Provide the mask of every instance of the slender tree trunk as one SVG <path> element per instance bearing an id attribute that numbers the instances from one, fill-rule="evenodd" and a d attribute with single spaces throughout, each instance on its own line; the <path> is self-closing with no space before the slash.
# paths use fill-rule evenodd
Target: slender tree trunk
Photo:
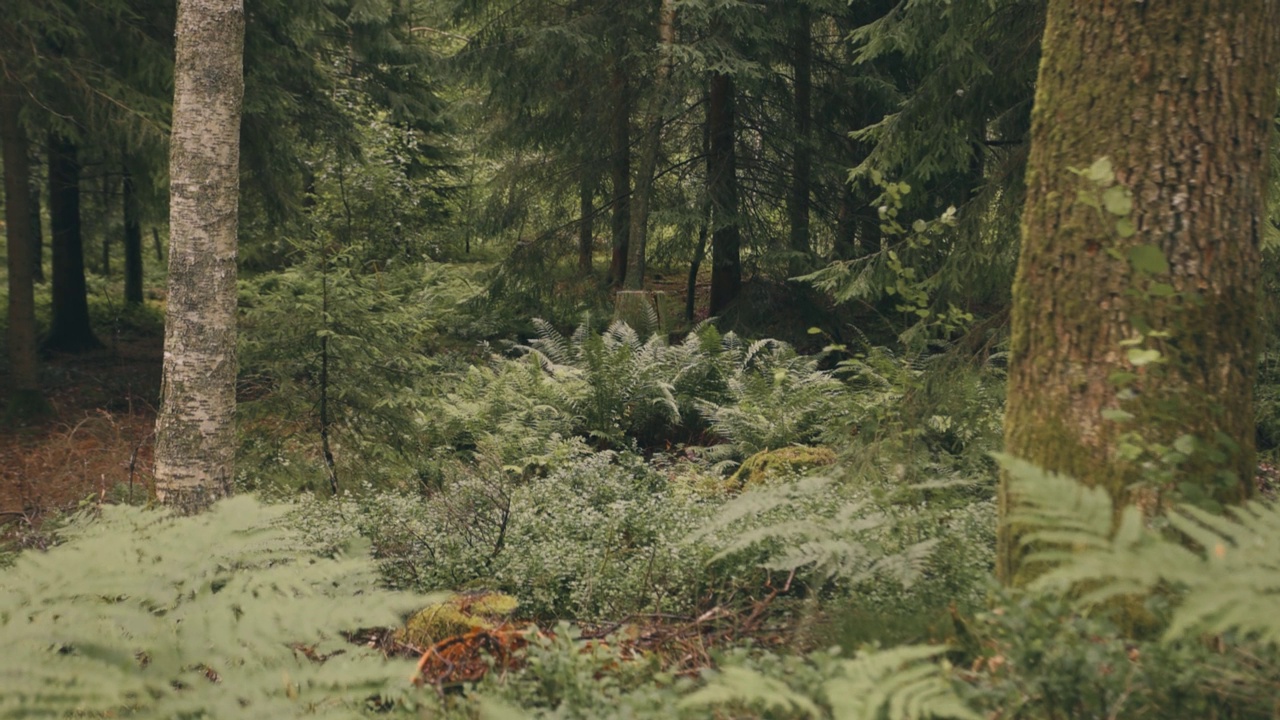
<path id="1" fill-rule="evenodd" d="M 618 289 L 625 281 L 627 268 L 631 194 L 631 151 L 630 86 L 619 50 L 615 60 L 613 75 L 614 105 L 611 119 L 612 129 L 611 181 L 613 194 L 611 223 L 612 239 L 612 252 L 609 273 L 609 284 Z"/>
<path id="2" fill-rule="evenodd" d="M 698 240 L 688 273 L 686 290 L 685 319 L 691 323 L 695 317 L 697 281 L 705 254 L 710 232 L 710 226 L 712 222 L 712 204 L 708 193 L 704 193 L 701 208 L 701 219 L 698 231 Z M 703 106 L 708 108 L 708 113 L 702 125 L 702 138 L 701 151 L 705 160 L 708 180 L 712 175 L 714 162 L 710 149 L 711 131 L 709 109 L 709 98 L 704 96 Z"/>
<path id="3" fill-rule="evenodd" d="M 93 334 L 88 313 L 80 206 L 80 170 L 76 145 L 62 136 L 51 133 L 49 137 L 48 159 L 49 171 L 49 206 L 52 243 L 52 316 L 51 329 L 42 346 L 46 351 L 78 353 L 100 348 L 101 344 Z"/>
<path id="4" fill-rule="evenodd" d="M 122 193 L 124 232 L 123 240 L 125 272 L 125 300 L 127 304 L 139 305 L 143 303 L 143 268 L 142 233 L 139 202 L 133 176 L 126 166 L 123 172 Z"/>
<path id="5" fill-rule="evenodd" d="M 152 227 L 152 234 L 154 250 L 157 262 L 162 264 L 164 261 L 164 254 L 160 234 L 157 227 Z"/>
<path id="6" fill-rule="evenodd" d="M 592 256 L 594 240 L 594 212 L 593 208 L 594 188 L 594 181 L 589 175 L 589 170 L 584 166 L 579 185 L 580 212 L 578 246 L 578 270 L 584 275 L 590 275 L 592 268 Z"/>
<path id="7" fill-rule="evenodd" d="M 788 210 L 790 237 L 790 250 L 798 255 L 789 266 L 793 275 L 803 272 L 806 264 L 805 258 L 810 251 L 810 190 L 812 167 L 811 139 L 812 51 L 811 12 L 806 4 L 799 2 L 796 7 L 795 30 L 793 34 L 794 54 L 793 62 L 794 86 L 795 137 L 793 141 L 793 174 L 788 200 Z"/>
<path id="8" fill-rule="evenodd" d="M 1258 344 L 1259 243 L 1264 214 L 1280 52 L 1280 4 L 1267 0 L 1203 0 L 1187 3 L 1136 3 L 1129 0 L 1050 0 L 1034 111 L 1020 254 L 1012 316 L 1012 352 L 1005 419 L 1008 453 L 1107 490 L 1119 503 L 1136 503 L 1153 512 L 1177 496 L 1230 503 L 1250 495 L 1255 469 L 1252 393 Z M 1037 572 L 1022 562 L 1017 529 L 1005 523 L 1000 530 L 997 569 L 1004 583 L 1021 584 Z M 1002 518 L 1016 502 L 1005 478 L 999 491 Z M 1106 157 L 1113 170 L 1097 165 L 1091 178 L 1071 172 Z M 1188 457 L 1175 463 L 1166 454 L 1176 446 Z M 1168 471 L 1163 479 L 1143 466 Z"/>
<path id="9" fill-rule="evenodd" d="M 709 234 L 709 229 L 706 217 L 699 226 L 698 239 L 693 258 L 690 264 L 687 279 L 685 311 L 685 319 L 691 323 L 695 317 L 696 303 L 697 280 L 700 272 L 701 264 L 706 252 L 706 247 Z"/>
<path id="10" fill-rule="evenodd" d="M 102 237 L 101 274 L 105 277 L 110 277 L 112 236 L 111 229 L 111 205 L 110 198 L 112 190 L 109 178 L 106 173 L 106 164 L 104 163 L 103 175 L 101 179 L 101 209 Z"/>
<path id="11" fill-rule="evenodd" d="M 179 0 L 176 33 L 175 85 L 170 155 L 170 242 L 162 402 L 156 430 L 156 487 L 158 499 L 185 512 L 197 512 L 232 490 L 235 445 L 236 317 L 236 269 L 239 180 L 239 133 L 244 86 L 243 61 L 245 13 L 242 0 Z"/>
<path id="12" fill-rule="evenodd" d="M 30 173 L 28 185 L 31 223 L 31 240 L 32 246 L 30 254 L 32 269 L 32 276 L 35 282 L 45 282 L 45 276 L 43 266 L 43 250 L 44 246 L 41 213 L 41 185 L 36 171 L 37 163 L 28 161 L 28 166 Z M 38 153 L 34 153 L 36 147 L 27 142 L 31 150 L 27 158 L 38 158 Z"/>
<path id="13" fill-rule="evenodd" d="M 28 142 L 20 122 L 21 92 L 0 74 L 0 146 L 4 168 L 5 218 L 7 253 L 8 324 L 7 333 L 10 403 L 7 413 L 10 417 L 20 418 L 39 413 L 45 407 L 39 388 L 38 375 L 32 252 L 33 248 L 31 223 Z"/>
<path id="14" fill-rule="evenodd" d="M 664 119 L 666 82 L 672 70 L 670 56 L 660 59 L 654 83 L 650 109 L 647 115 L 643 146 L 632 202 L 625 287 L 632 290 L 643 289 L 647 244 L 648 218 Z M 662 0 L 659 12 L 658 29 L 660 47 L 665 51 L 674 44 L 675 0 Z"/>
<path id="15" fill-rule="evenodd" d="M 740 235 L 735 145 L 734 84 L 732 77 L 724 73 L 715 73 L 711 76 L 708 115 L 710 131 L 710 147 L 709 194 L 715 219 L 712 243 L 712 271 L 710 295 L 710 314 L 714 316 L 722 313 L 738 298 L 741 288 Z"/>

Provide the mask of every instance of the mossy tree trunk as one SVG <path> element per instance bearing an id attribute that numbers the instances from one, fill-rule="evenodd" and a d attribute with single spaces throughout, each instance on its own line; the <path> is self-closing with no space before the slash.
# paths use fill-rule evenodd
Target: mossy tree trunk
<path id="1" fill-rule="evenodd" d="M 156 487 L 158 499 L 185 512 L 197 512 L 231 491 L 235 445 L 236 313 L 236 268 L 239 183 L 239 139 L 244 80 L 243 75 L 244 9 L 242 0 L 179 0 L 176 33 L 175 87 L 170 154 L 170 251 L 161 409 L 156 430 Z"/>
<path id="2" fill-rule="evenodd" d="M 1252 389 L 1258 345 L 1259 248 L 1276 93 L 1280 6 L 1269 0 L 1204 0 L 1182 3 L 1142 3 L 1129 0 L 1050 0 L 1034 112 L 1021 252 L 1015 285 L 1006 433 L 1007 453 L 1109 490 L 1118 501 L 1156 510 L 1174 494 L 1221 502 L 1238 501 L 1250 495 L 1255 467 Z M 1021 563 L 1017 528 L 1001 525 L 997 572 L 1005 583 L 1020 584 L 1035 572 Z M 999 497 L 1002 520 L 1015 500 L 1003 480 Z M 1068 170 L 1094 166 L 1092 177 Z"/>

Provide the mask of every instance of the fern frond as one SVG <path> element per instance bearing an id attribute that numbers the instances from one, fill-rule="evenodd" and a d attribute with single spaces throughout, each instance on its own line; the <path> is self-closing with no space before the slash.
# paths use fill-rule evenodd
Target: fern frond
<path id="1" fill-rule="evenodd" d="M 574 347 L 551 323 L 540 318 L 533 318 L 533 325 L 539 337 L 532 342 L 533 347 L 538 349 L 555 363 L 561 365 L 571 364 L 575 358 Z"/>
<path id="2" fill-rule="evenodd" d="M 157 717 L 233 714 L 292 716 L 310 707 L 350 712 L 379 688 L 405 680 L 406 668 L 339 640 L 341 631 L 398 624 L 403 615 L 425 603 L 426 597 L 380 590 L 375 567 L 365 559 L 326 559 L 312 556 L 297 533 L 282 524 L 289 506 L 267 506 L 247 496 L 224 501 L 209 512 L 191 519 L 125 507 L 103 507 L 100 520 L 75 524 L 66 543 L 44 553 L 26 553 L 8 570 L 0 597 L 0 640 L 9 651 L 0 656 L 0 716 L 79 713 L 109 714 L 142 707 Z M 344 650 L 344 661 L 360 668 L 349 684 L 291 648 L 292 643 L 327 643 Z M 219 683 L 209 682 L 204 673 L 216 673 Z"/>
<path id="3" fill-rule="evenodd" d="M 828 718 L 835 720 L 879 720 L 886 717 L 898 720 L 922 720 L 941 718 L 960 720 L 982 720 L 983 716 L 966 705 L 946 676 L 944 667 L 935 660 L 947 648 L 917 645 L 860 653 L 852 660 L 818 655 L 811 659 L 824 677 L 820 687 L 808 694 L 792 688 L 784 680 L 747 667 L 729 665 L 711 675 L 705 686 L 687 696 L 680 704 L 684 709 L 742 705 L 802 713 L 805 717 Z"/>
<path id="4" fill-rule="evenodd" d="M 1121 594 L 1145 594 L 1162 587 L 1174 592 L 1175 608 L 1165 638 L 1172 639 L 1195 633 L 1237 632 L 1271 643 L 1280 642 L 1280 614 L 1274 611 L 1280 599 L 1280 560 L 1274 550 L 1280 542 L 1280 507 L 1254 502 L 1218 515 L 1184 504 L 1166 517 L 1174 537 L 1152 529 L 1136 506 L 1123 508 L 1115 532 L 1111 531 L 1111 501 L 1105 492 L 1002 456 L 1016 502 L 1013 520 L 1029 528 L 1029 541 L 1037 547 L 1030 559 L 1051 563 L 1051 568 L 1033 582 L 1032 589 L 1087 588 L 1079 602 L 1091 605 Z"/>

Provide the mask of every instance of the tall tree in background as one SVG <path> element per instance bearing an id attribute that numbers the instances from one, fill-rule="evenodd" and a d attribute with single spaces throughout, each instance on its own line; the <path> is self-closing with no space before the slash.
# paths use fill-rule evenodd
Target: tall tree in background
<path id="1" fill-rule="evenodd" d="M 0 147 L 2 151 L 4 168 L 5 218 L 7 251 L 8 313 L 7 343 L 9 356 L 10 417 L 22 417 L 39 411 L 44 406 L 38 383 L 33 267 L 34 235 L 28 203 L 30 198 L 28 143 L 20 118 L 22 91 L 0 71 Z"/>
<path id="2" fill-rule="evenodd" d="M 660 52 L 665 54 L 658 62 L 652 97 L 646 114 L 640 161 L 636 173 L 629 218 L 628 255 L 624 286 L 632 291 L 642 289 L 644 281 L 650 209 L 666 109 L 665 86 L 671 74 L 672 62 L 669 52 L 675 37 L 675 0 L 661 0 L 657 22 Z"/>
<path id="3" fill-rule="evenodd" d="M 794 27 L 791 35 L 793 58 L 792 62 L 794 97 L 795 132 L 792 163 L 792 176 L 787 206 L 789 222 L 790 250 L 798 255 L 790 264 L 792 274 L 804 269 L 803 257 L 810 252 L 809 230 L 810 194 L 812 167 L 811 146 L 812 84 L 812 21 L 810 9 L 804 2 L 797 2 L 795 9 Z"/>
<path id="4" fill-rule="evenodd" d="M 123 173 L 122 190 L 122 209 L 124 233 L 123 241 L 125 273 L 124 292 L 126 304 L 140 305 L 144 302 L 143 291 L 142 229 L 140 202 L 134 177 L 126 165 Z"/>
<path id="5" fill-rule="evenodd" d="M 1007 453 L 1107 490 L 1117 500 L 1157 508 L 1174 488 L 1195 500 L 1237 501 L 1250 494 L 1255 468 L 1252 394 L 1258 339 L 1259 243 L 1262 230 L 1280 54 L 1280 6 L 1269 0 L 1205 0 L 1193 3 L 1050 0 L 1035 102 L 1021 254 L 1015 283 L 1006 429 Z M 1004 582 L 1018 584 L 1035 571 L 1020 563 L 1017 528 L 1004 525 L 999 538 L 998 573 Z M 1168 483 L 1144 484 L 1143 465 L 1163 466 L 1169 473 Z M 1004 518 L 1016 500 L 1002 483 L 999 503 Z M 1092 168 L 1080 175 L 1068 168 Z"/>
<path id="6" fill-rule="evenodd" d="M 710 147 L 708 192 L 715 221 L 712 236 L 712 271 L 709 308 L 710 315 L 719 315 L 737 299 L 742 287 L 741 238 L 736 156 L 735 92 L 733 77 L 726 73 L 718 72 L 712 74 L 710 82 L 708 119 Z"/>
<path id="7" fill-rule="evenodd" d="M 50 331 L 42 343 L 42 349 L 56 352 L 79 353 L 99 348 L 102 344 L 93 333 L 89 317 L 84 262 L 80 182 L 81 169 L 78 145 L 59 131 L 51 131 L 48 140 L 48 172 L 50 231 L 52 243 L 52 317 Z"/>
<path id="8" fill-rule="evenodd" d="M 627 270 L 630 224 L 631 178 L 631 87 L 626 61 L 625 33 L 616 33 L 614 37 L 615 45 L 612 51 L 610 86 L 613 104 L 609 119 L 611 150 L 609 162 L 612 198 L 611 229 L 611 258 L 608 277 L 610 286 L 616 288 L 623 286 Z"/>
<path id="9" fill-rule="evenodd" d="M 180 0 L 177 19 L 174 99 L 170 157 L 170 257 L 161 407 L 156 430 L 156 486 L 158 499 L 185 512 L 197 512 L 231 491 L 235 448 L 236 310 L 236 270 L 239 186 L 240 123 L 244 90 L 243 60 L 245 19 L 243 0 Z"/>

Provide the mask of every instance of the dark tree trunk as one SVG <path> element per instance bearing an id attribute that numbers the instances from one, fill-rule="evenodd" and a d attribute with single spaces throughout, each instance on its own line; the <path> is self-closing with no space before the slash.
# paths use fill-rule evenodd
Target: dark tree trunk
<path id="1" fill-rule="evenodd" d="M 32 246 L 30 256 L 32 268 L 32 276 L 35 282 L 45 282 L 45 277 L 43 266 L 43 251 L 44 247 L 41 211 L 41 189 L 40 180 L 35 171 L 38 166 L 35 162 L 28 162 L 30 174 L 28 185 L 31 223 L 31 240 Z M 39 157 L 34 151 L 34 147 L 27 143 L 33 149 L 28 158 Z"/>
<path id="2" fill-rule="evenodd" d="M 143 273 L 142 232 L 140 220 L 140 208 L 133 176 L 126 167 L 123 174 L 122 186 L 124 233 L 123 241 L 125 272 L 125 300 L 127 304 L 139 305 L 143 303 Z"/>
<path id="3" fill-rule="evenodd" d="M 152 233 L 154 250 L 157 262 L 162 264 L 164 261 L 164 254 L 160 234 L 157 227 L 152 227 Z"/>
<path id="4" fill-rule="evenodd" d="M 614 94 L 614 106 L 612 118 L 612 152 L 611 157 L 612 205 L 611 227 L 612 237 L 612 250 L 608 281 L 613 288 L 620 288 L 625 281 L 627 268 L 631 186 L 630 88 L 626 72 L 620 59 L 615 61 L 613 82 Z"/>
<path id="5" fill-rule="evenodd" d="M 111 201 L 112 189 L 109 177 L 106 173 L 105 164 L 101 181 L 101 213 L 102 235 L 101 274 L 105 277 L 110 277 L 112 236 L 111 229 Z"/>
<path id="6" fill-rule="evenodd" d="M 101 344 L 93 334 L 88 311 L 80 211 L 79 164 L 76 145 L 64 137 L 51 132 L 48 145 L 49 205 L 52 245 L 52 319 L 50 332 L 41 346 L 47 351 L 78 353 L 100 348 Z"/>
<path id="7" fill-rule="evenodd" d="M 705 254 L 709 234 L 709 230 L 705 217 L 703 222 L 699 227 L 698 240 L 694 255 L 689 268 L 687 279 L 685 311 L 685 319 L 690 322 L 694 320 L 696 307 L 697 281 L 703 258 Z"/>
<path id="8" fill-rule="evenodd" d="M 593 208 L 594 182 L 589 176 L 588 171 L 584 166 L 579 186 L 580 212 L 578 246 L 578 270 L 585 275 L 590 274 L 592 267 L 592 256 L 594 237 L 594 213 Z"/>
<path id="9" fill-rule="evenodd" d="M 45 406 L 39 390 L 38 375 L 32 253 L 33 247 L 31 222 L 28 141 L 19 120 L 22 98 L 19 90 L 8 82 L 0 72 L 0 151 L 3 157 L 7 255 L 8 325 L 7 332 L 10 402 L 7 415 L 17 418 L 39 413 Z"/>
<path id="10" fill-rule="evenodd" d="M 742 278 L 740 251 L 741 243 L 735 149 L 734 84 L 732 77 L 723 73 L 716 73 L 711 76 L 708 115 L 710 138 L 709 174 L 709 194 L 715 219 L 712 240 L 712 271 L 709 308 L 711 316 L 719 315 L 737 300 L 741 290 Z"/>
<path id="11" fill-rule="evenodd" d="M 1268 0 L 1202 0 L 1192 3 L 1136 3 L 1131 0 L 1050 0 L 1033 117 L 1020 259 L 1013 294 L 1011 356 L 1005 428 L 1007 453 L 1107 490 L 1119 506 L 1135 503 L 1154 512 L 1183 493 L 1229 503 L 1250 495 L 1255 471 L 1253 389 L 1258 347 L 1259 246 L 1265 208 L 1280 52 L 1280 5 Z M 996 571 L 1005 583 L 1022 584 L 1037 572 L 1024 564 L 1018 529 L 1005 524 L 1000 529 Z M 1018 500 L 1003 477 L 999 495 L 1002 518 Z M 1157 448 L 1193 447 L 1185 459 L 1173 464 Z M 1107 157 L 1112 170 L 1100 167 L 1092 180 L 1069 169 L 1089 167 Z M 1143 469 L 1152 464 L 1170 471 L 1167 479 L 1157 479 Z M 1104 208 L 1085 201 L 1103 193 Z"/>
<path id="12" fill-rule="evenodd" d="M 796 25 L 793 33 L 794 55 L 793 63 L 794 85 L 795 138 L 793 144 L 793 175 L 788 200 L 788 211 L 790 231 L 790 250 L 798 255 L 790 265 L 791 274 L 798 274 L 804 271 L 806 257 L 810 251 L 810 192 L 812 157 L 810 144 L 811 138 L 812 55 L 811 14 L 807 5 L 800 1 L 797 5 Z"/>

